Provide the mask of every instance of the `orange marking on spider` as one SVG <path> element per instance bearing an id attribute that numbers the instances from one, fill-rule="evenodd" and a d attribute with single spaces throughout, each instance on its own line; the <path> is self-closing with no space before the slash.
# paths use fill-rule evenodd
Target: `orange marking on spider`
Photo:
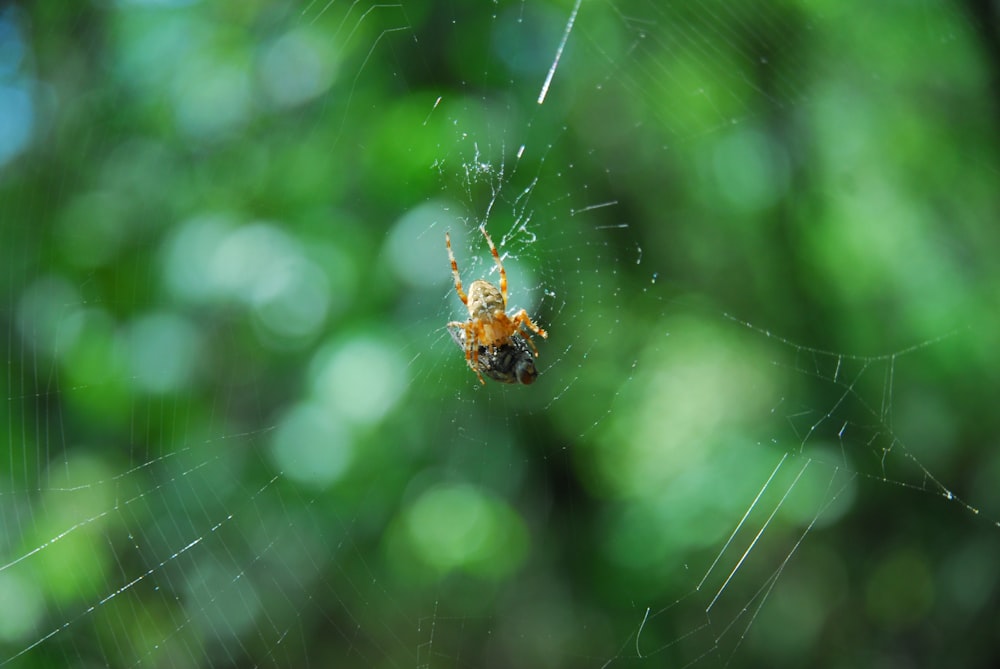
<path id="1" fill-rule="evenodd" d="M 512 344 L 514 335 L 519 335 L 529 346 L 534 356 L 538 357 L 539 353 L 532 339 L 529 330 L 546 339 L 549 334 L 533 322 L 523 308 L 511 315 L 506 314 L 507 292 L 507 278 L 501 259 L 491 238 L 482 225 L 480 230 L 486 239 L 500 275 L 500 289 L 486 280 L 475 280 L 470 284 L 468 294 L 463 290 L 458 267 L 450 242 L 450 236 L 446 231 L 446 244 L 457 293 L 469 312 L 469 318 L 466 322 L 450 321 L 447 326 L 461 329 L 464 334 L 464 348 L 467 365 L 476 373 L 481 384 L 485 385 L 479 363 L 479 348 L 486 347 L 491 354 L 499 347 Z"/>

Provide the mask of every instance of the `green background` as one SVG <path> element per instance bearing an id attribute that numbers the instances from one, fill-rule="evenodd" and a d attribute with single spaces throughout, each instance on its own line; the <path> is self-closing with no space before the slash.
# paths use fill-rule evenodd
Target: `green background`
<path id="1" fill-rule="evenodd" d="M 992 666 L 997 663 L 1000 466 L 997 445 L 1000 164 L 1000 19 L 987 2 L 582 2 L 542 105 L 538 100 L 574 3 L 121 2 L 13 4 L 0 11 L 0 290 L 6 456 L 0 462 L 0 666 L 321 666 L 402 667 L 759 666 Z M 506 260 L 513 308 L 525 307 L 548 331 L 533 387 L 479 386 L 443 326 L 464 314 L 451 286 L 443 235 L 450 229 L 463 280 L 496 279 L 477 226 L 486 223 Z"/>

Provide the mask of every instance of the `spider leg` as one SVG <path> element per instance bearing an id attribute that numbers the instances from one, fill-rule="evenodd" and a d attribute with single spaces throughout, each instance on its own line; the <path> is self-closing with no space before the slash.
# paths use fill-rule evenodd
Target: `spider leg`
<path id="1" fill-rule="evenodd" d="M 523 329 L 519 329 L 516 333 L 520 334 L 525 341 L 529 346 L 533 353 L 534 357 L 539 357 L 539 353 L 536 346 L 533 341 L 531 337 L 530 333 Z"/>
<path id="2" fill-rule="evenodd" d="M 532 321 L 528 315 L 525 309 L 522 309 L 514 315 L 512 319 L 512 323 L 515 331 L 523 337 L 532 350 L 535 357 L 539 356 L 538 351 L 528 331 L 525 326 L 540 336 L 544 339 L 548 338 L 548 333 Z"/>
<path id="3" fill-rule="evenodd" d="M 471 368 L 476 373 L 479 380 L 482 385 L 486 385 L 481 373 L 479 370 L 479 346 L 474 343 L 471 347 L 467 348 L 467 358 L 471 354 L 471 360 L 469 363 Z"/>
<path id="4" fill-rule="evenodd" d="M 493 257 L 499 269 L 500 279 L 500 289 L 504 304 L 505 306 L 507 303 L 508 296 L 507 289 L 507 277 L 502 262 L 491 238 L 483 225 L 480 229 L 487 241 Z"/>
<path id="5" fill-rule="evenodd" d="M 462 329 L 464 336 L 464 347 L 466 360 L 467 364 L 477 375 L 481 384 L 485 386 L 485 382 L 478 368 L 478 359 L 479 349 L 478 345 L 479 337 L 475 330 L 475 325 L 471 322 L 466 322 L 452 321 L 447 324 L 447 328 L 456 327 Z"/>
<path id="6" fill-rule="evenodd" d="M 456 260 L 454 256 L 450 242 L 450 236 L 448 232 L 446 232 L 446 247 L 447 249 L 455 284 L 455 289 L 464 305 L 468 306 L 468 299 L 466 294 L 463 289 Z"/>
<path id="7" fill-rule="evenodd" d="M 479 343 L 483 335 L 482 326 L 478 321 L 471 321 L 467 324 L 466 335 L 466 352 L 467 360 L 472 370 L 476 373 L 481 385 L 486 385 L 479 368 Z"/>
<path id="8" fill-rule="evenodd" d="M 451 321 L 447 324 L 447 328 L 456 327 L 462 330 L 464 334 L 464 338 L 462 343 L 465 353 L 466 361 L 469 366 L 474 369 L 471 359 L 472 351 L 473 347 L 470 346 L 470 342 L 473 340 L 474 334 L 472 331 L 472 326 L 470 322 Z M 477 349 L 475 353 L 479 353 Z"/>

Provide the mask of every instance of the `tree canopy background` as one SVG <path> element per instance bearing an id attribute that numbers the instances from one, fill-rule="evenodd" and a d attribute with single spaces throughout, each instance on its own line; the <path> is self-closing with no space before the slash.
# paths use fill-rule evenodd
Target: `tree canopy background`
<path id="1" fill-rule="evenodd" d="M 0 458 L 0 667 L 343 666 L 374 667 L 995 666 L 1000 655 L 1000 467 L 998 395 L 1000 32 L 995 2 L 779 2 L 368 2 L 107 0 L 7 4 L 0 12 L 0 228 L 5 456 Z M 443 238 L 450 231 L 462 279 L 499 281 L 479 226 L 491 231 L 510 278 L 510 308 L 523 308 L 547 330 L 534 386 L 479 385 L 444 325 L 467 316 L 454 291 Z"/>

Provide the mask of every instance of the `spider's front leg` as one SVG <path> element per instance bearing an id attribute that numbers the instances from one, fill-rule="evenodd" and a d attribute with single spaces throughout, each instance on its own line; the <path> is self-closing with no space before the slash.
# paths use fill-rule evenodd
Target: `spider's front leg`
<path id="1" fill-rule="evenodd" d="M 533 322 L 528 315 L 525 309 L 522 309 L 516 313 L 512 319 L 512 323 L 515 331 L 523 337 L 530 347 L 535 357 L 539 357 L 539 353 L 532 339 L 530 333 L 522 326 L 525 326 L 546 340 L 548 336 L 546 331 Z"/>
<path id="2" fill-rule="evenodd" d="M 446 231 L 446 246 L 454 282 L 455 289 L 463 304 L 468 305 L 468 298 L 463 289 L 461 280 L 456 260 L 453 253 L 450 241 L 450 234 Z"/>

